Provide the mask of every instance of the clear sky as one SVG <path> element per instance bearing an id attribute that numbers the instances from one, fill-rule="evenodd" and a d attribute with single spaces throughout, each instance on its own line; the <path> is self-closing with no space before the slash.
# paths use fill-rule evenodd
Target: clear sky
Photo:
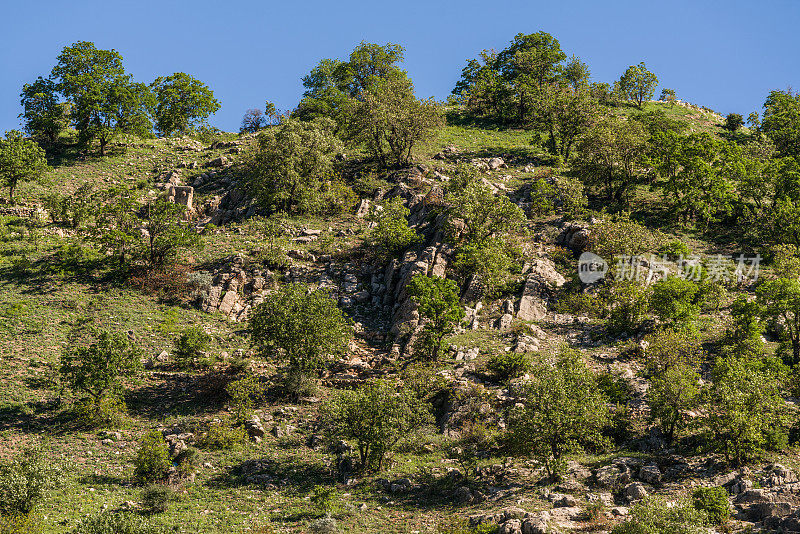
<path id="1" fill-rule="evenodd" d="M 289 0 L 278 2 L 267 0 L 100 0 L 0 0 L 0 131 L 19 127 L 19 93 L 22 85 L 50 71 L 61 48 L 79 40 L 93 41 L 99 48 L 114 48 L 123 55 L 126 68 L 138 81 L 149 83 L 157 76 L 186 71 L 209 85 L 223 106 L 210 122 L 223 130 L 236 131 L 245 110 L 272 101 L 281 109 L 293 109 L 302 94 L 301 78 L 323 57 L 346 57 L 359 41 L 400 43 L 407 49 L 405 66 L 416 85 L 418 96 L 447 97 L 466 60 L 485 48 L 503 49 L 516 33 L 549 32 L 557 38 L 567 55 L 576 54 L 590 66 L 593 81 L 614 82 L 627 66 L 644 60 L 663 86 L 675 89 L 679 98 L 726 113 L 759 111 L 770 89 L 800 88 L 800 0 L 679 0 L 671 2 L 612 0 L 511 1 L 501 0 L 421 1 Z"/>

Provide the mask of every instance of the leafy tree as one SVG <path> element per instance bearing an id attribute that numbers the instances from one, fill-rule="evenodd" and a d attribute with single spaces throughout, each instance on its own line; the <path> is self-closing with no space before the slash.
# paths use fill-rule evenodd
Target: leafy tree
<path id="1" fill-rule="evenodd" d="M 13 194 L 20 180 L 29 180 L 36 179 L 49 170 L 45 157 L 45 153 L 34 141 L 24 138 L 19 131 L 7 131 L 4 139 L 0 138 L 0 183 L 4 186 L 9 188 L 9 199 L 13 204 Z"/>
<path id="2" fill-rule="evenodd" d="M 271 211 L 281 210 L 288 213 L 295 211 L 302 213 L 313 212 L 323 187 L 331 182 L 335 175 L 334 156 L 343 148 L 333 133 L 331 121 L 322 120 L 310 122 L 287 119 L 278 126 L 264 131 L 258 136 L 256 149 L 250 160 L 250 173 L 247 179 L 247 188 L 261 206 Z"/>
<path id="3" fill-rule="evenodd" d="M 590 71 L 588 65 L 580 60 L 577 56 L 573 55 L 566 63 L 563 70 L 563 75 L 565 79 L 576 93 L 582 88 L 587 87 L 590 75 Z"/>
<path id="4" fill-rule="evenodd" d="M 618 82 L 619 89 L 626 100 L 632 101 L 641 109 L 645 101 L 652 99 L 658 80 L 656 76 L 646 68 L 645 63 L 641 62 L 638 66 L 629 66 Z"/>
<path id="5" fill-rule="evenodd" d="M 648 392 L 648 401 L 651 411 L 650 416 L 651 420 L 658 421 L 668 443 L 672 442 L 676 432 L 682 430 L 685 426 L 686 422 L 684 413 L 698 405 L 700 397 L 699 375 L 693 368 L 683 363 L 668 367 L 664 372 L 653 377 Z"/>
<path id="6" fill-rule="evenodd" d="M 302 120 L 310 120 L 320 117 L 334 119 L 336 133 L 340 132 L 347 122 L 347 116 L 355 98 L 361 93 L 371 88 L 376 81 L 392 78 L 407 78 L 406 74 L 397 66 L 404 60 L 404 50 L 402 46 L 389 43 L 384 45 L 362 42 L 353 50 L 347 61 L 335 59 L 323 59 L 302 81 L 306 90 L 300 103 L 292 116 Z"/>
<path id="7" fill-rule="evenodd" d="M 450 240 L 456 243 L 481 243 L 494 236 L 501 236 L 517 228 L 525 219 L 524 212 L 504 195 L 495 196 L 486 184 L 476 181 L 470 183 L 460 191 L 455 191 L 447 195 L 446 200 L 451 206 L 448 212 L 447 230 Z"/>
<path id="8" fill-rule="evenodd" d="M 190 367 L 194 365 L 194 360 L 198 358 L 205 352 L 209 350 L 211 340 L 211 336 L 200 327 L 195 326 L 188 328 L 182 332 L 180 336 L 175 340 L 173 353 L 180 364 L 186 367 Z"/>
<path id="9" fill-rule="evenodd" d="M 424 321 L 421 339 L 426 352 L 430 359 L 437 360 L 441 351 L 445 337 L 453 333 L 456 327 L 465 316 L 465 312 L 459 302 L 458 287 L 452 280 L 436 277 L 428 277 L 422 274 L 417 274 L 412 278 L 407 287 L 408 294 L 418 306 L 419 317 Z"/>
<path id="10" fill-rule="evenodd" d="M 452 93 L 471 113 L 477 116 L 488 116 L 501 117 L 503 110 L 504 84 L 497 61 L 498 52 L 492 50 L 483 50 L 480 54 L 478 59 L 470 59 L 462 70 L 461 78 L 457 83 Z"/>
<path id="11" fill-rule="evenodd" d="M 153 96 L 146 85 L 132 82 L 131 77 L 125 73 L 121 55 L 114 50 L 98 50 L 92 42 L 81 41 L 63 49 L 52 72 L 52 78 L 58 81 L 58 90 L 71 104 L 73 118 L 81 141 L 87 143 L 97 139 L 100 145 L 100 155 L 105 155 L 105 148 L 117 133 L 121 132 L 145 135 L 151 131 L 149 112 L 153 105 Z"/>
<path id="12" fill-rule="evenodd" d="M 761 307 L 763 318 L 782 323 L 782 335 L 791 347 L 793 364 L 800 362 L 800 281 L 796 278 L 780 278 L 765 282 L 756 289 L 757 301 Z"/>
<path id="13" fill-rule="evenodd" d="M 120 268 L 124 268 L 143 254 L 143 240 L 141 230 L 142 222 L 137 213 L 140 206 L 134 194 L 126 188 L 112 188 L 100 196 L 95 216 L 95 223 L 90 232 L 90 239 L 96 243 L 104 253 L 108 254 L 117 264 Z"/>
<path id="14" fill-rule="evenodd" d="M 524 402 L 522 408 L 516 408 L 510 416 L 508 442 L 517 453 L 533 456 L 544 465 L 551 479 L 559 479 L 565 468 L 565 455 L 581 450 L 584 445 L 597 445 L 603 442 L 602 431 L 609 420 L 609 414 L 605 398 L 597 387 L 595 375 L 586 365 L 577 351 L 564 348 L 553 363 L 541 362 L 535 364 L 529 381 L 523 386 Z"/>
<path id="15" fill-rule="evenodd" d="M 249 132 L 251 133 L 256 132 L 266 126 L 267 121 L 263 112 L 259 109 L 252 108 L 254 109 L 248 109 L 242 119 L 242 122 L 240 128 L 240 132 Z"/>
<path id="16" fill-rule="evenodd" d="M 761 121 L 760 130 L 772 140 L 782 156 L 800 156 L 800 94 L 795 94 L 790 91 L 775 91 L 769 94 L 764 104 L 764 111 Z"/>
<path id="17" fill-rule="evenodd" d="M 417 234 L 408 224 L 408 217 L 411 211 L 403 205 L 403 199 L 398 196 L 383 202 L 370 214 L 370 218 L 376 225 L 370 232 L 367 238 L 370 248 L 374 249 L 381 257 L 389 259 L 419 240 Z"/>
<path id="18" fill-rule="evenodd" d="M 667 88 L 663 88 L 660 95 L 659 100 L 672 104 L 676 101 L 676 93 L 673 89 Z"/>
<path id="19" fill-rule="evenodd" d="M 617 202 L 626 203 L 636 185 L 644 175 L 646 167 L 647 136 L 644 128 L 638 121 L 624 120 L 612 116 L 600 120 L 583 135 L 579 144 L 578 168 L 587 183 L 601 187 L 608 198 Z"/>
<path id="20" fill-rule="evenodd" d="M 207 85 L 187 74 L 179 72 L 167 77 L 157 77 L 150 87 L 156 97 L 156 103 L 154 115 L 156 128 L 163 136 L 169 136 L 175 133 L 185 133 L 200 123 L 204 123 L 209 116 L 219 110 L 220 104 L 214 97 L 213 92 Z"/>
<path id="21" fill-rule="evenodd" d="M 308 373 L 320 369 L 329 358 L 343 354 L 346 350 L 351 336 L 349 322 L 330 296 L 320 291 L 311 291 L 302 284 L 289 284 L 267 296 L 264 302 L 256 307 L 250 320 L 252 340 L 260 356 L 285 360 L 293 370 Z"/>
<path id="22" fill-rule="evenodd" d="M 123 379 L 137 375 L 142 369 L 140 352 L 129 344 L 126 338 L 122 335 L 101 330 L 96 336 L 96 341 L 87 346 L 69 347 L 62 352 L 59 371 L 62 379 L 70 389 L 78 393 L 88 395 L 96 405 L 105 397 L 119 397 L 123 390 Z"/>
<path id="23" fill-rule="evenodd" d="M 700 341 L 695 335 L 690 335 L 685 331 L 668 328 L 662 328 L 645 337 L 647 345 L 643 352 L 645 356 L 645 371 L 648 376 L 662 376 L 671 369 L 678 367 L 696 368 L 702 360 L 704 355 Z"/>
<path id="24" fill-rule="evenodd" d="M 24 85 L 20 95 L 23 112 L 20 116 L 24 122 L 24 130 L 34 138 L 45 140 L 51 144 L 55 143 L 60 133 L 66 128 L 69 119 L 68 106 L 64 103 L 60 102 L 57 85 L 52 79 L 39 77 L 33 83 Z"/>
<path id="25" fill-rule="evenodd" d="M 735 113 L 729 113 L 726 117 L 724 126 L 722 127 L 731 132 L 734 132 L 740 128 L 744 125 L 744 120 L 741 114 Z"/>
<path id="26" fill-rule="evenodd" d="M 361 468 L 381 471 L 386 454 L 392 451 L 400 440 L 408 437 L 415 430 L 432 421 L 428 405 L 420 402 L 410 389 L 397 386 L 386 381 L 378 380 L 353 390 L 338 392 L 326 407 L 324 419 L 328 432 L 337 438 L 355 440 L 359 452 Z"/>
<path id="27" fill-rule="evenodd" d="M 201 236 L 182 220 L 185 210 L 184 206 L 161 200 L 157 200 L 149 204 L 146 211 L 147 217 L 144 222 L 143 227 L 147 236 L 147 246 L 146 259 L 150 268 L 160 268 L 176 260 L 179 252 L 184 249 L 190 249 L 198 246 L 201 241 Z"/>
<path id="28" fill-rule="evenodd" d="M 745 357 L 728 357 L 716 360 L 712 375 L 713 382 L 708 392 L 708 426 L 711 436 L 707 442 L 724 455 L 727 460 L 739 466 L 751 460 L 771 445 L 780 445 L 786 438 L 782 427 L 786 423 L 787 409 L 782 393 L 782 384 L 785 379 L 785 371 L 772 369 L 759 360 L 748 361 Z"/>
<path id="29" fill-rule="evenodd" d="M 652 294 L 650 298 L 650 308 L 661 320 L 678 329 L 693 329 L 699 314 L 700 307 L 695 298 L 699 290 L 698 285 L 687 279 L 675 276 L 671 276 L 657 282 L 652 288 Z"/>
<path id="30" fill-rule="evenodd" d="M 364 142 L 376 160 L 385 168 L 406 166 L 410 164 L 414 147 L 419 143 L 431 136 L 435 128 L 442 124 L 442 114 L 440 108 L 433 99 L 419 100 L 414 95 L 412 83 L 408 78 L 397 76 L 382 78 L 375 78 L 359 95 L 352 105 L 352 111 L 348 114 L 350 138 Z"/>
<path id="31" fill-rule="evenodd" d="M 573 146 L 578 138 L 593 122 L 597 113 L 597 105 L 585 88 L 579 87 L 576 91 L 561 83 L 549 83 L 532 92 L 534 96 L 529 106 L 529 116 L 524 117 L 526 121 L 530 120 L 534 126 L 548 132 L 547 146 L 552 154 L 561 156 L 564 161 L 568 161 Z"/>
<path id="32" fill-rule="evenodd" d="M 633 281 L 620 281 L 615 283 L 610 290 L 612 304 L 606 327 L 609 334 L 613 335 L 630 334 L 639 329 L 646 317 L 649 306 L 650 292 L 647 287 Z"/>

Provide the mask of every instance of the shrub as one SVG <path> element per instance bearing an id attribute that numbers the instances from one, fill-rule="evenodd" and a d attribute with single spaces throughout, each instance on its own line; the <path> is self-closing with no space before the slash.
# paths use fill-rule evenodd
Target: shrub
<path id="1" fill-rule="evenodd" d="M 494 375 L 496 379 L 502 382 L 506 382 L 510 380 L 521 376 L 527 372 L 530 368 L 530 363 L 527 356 L 523 353 L 505 352 L 493 354 L 487 363 L 487 369 Z"/>
<path id="2" fill-rule="evenodd" d="M 283 382 L 284 391 L 287 396 L 298 399 L 304 397 L 315 397 L 319 392 L 319 385 L 316 378 L 313 374 L 296 370 L 289 370 Z"/>
<path id="3" fill-rule="evenodd" d="M 312 490 L 310 496 L 310 501 L 314 504 L 317 509 L 319 514 L 325 516 L 331 516 L 339 507 L 339 496 L 334 487 L 316 485 Z"/>
<path id="4" fill-rule="evenodd" d="M 150 520 L 130 513 L 123 513 L 101 512 L 101 513 L 80 521 L 79 525 L 72 531 L 72 534 L 170 534 L 175 531 L 170 527 L 157 525 Z"/>
<path id="5" fill-rule="evenodd" d="M 695 509 L 689 502 L 681 501 L 671 505 L 659 497 L 649 497 L 632 508 L 628 520 L 619 524 L 612 530 L 612 534 L 701 534 L 705 532 L 704 524 L 707 519 L 704 513 Z"/>
<path id="6" fill-rule="evenodd" d="M 437 360 L 442 348 L 445 337 L 453 333 L 456 327 L 465 316 L 465 312 L 460 303 L 458 293 L 458 287 L 454 281 L 434 276 L 428 277 L 422 274 L 417 274 L 411 280 L 407 287 L 407 293 L 417 305 L 420 318 L 424 321 L 420 341 L 425 352 L 430 360 Z"/>
<path id="7" fill-rule="evenodd" d="M 252 339 L 260 356 L 286 360 L 293 371 L 310 372 L 318 370 L 332 357 L 344 353 L 351 336 L 349 322 L 332 298 L 322 291 L 311 291 L 302 284 L 296 283 L 287 285 L 267 296 L 264 302 L 256 307 L 250 321 Z"/>
<path id="8" fill-rule="evenodd" d="M 169 504 L 177 498 L 176 491 L 167 485 L 159 484 L 151 484 L 142 489 L 141 500 L 143 511 L 148 514 L 154 514 L 163 513 L 167 511 Z"/>
<path id="9" fill-rule="evenodd" d="M 651 379 L 651 385 L 648 391 L 648 400 L 651 410 L 650 416 L 652 420 L 658 421 L 668 443 L 671 443 L 676 431 L 680 431 L 685 425 L 684 412 L 693 408 L 699 403 L 701 390 L 699 383 L 700 377 L 696 371 L 684 363 L 680 363 L 669 367 L 665 371 Z"/>
<path id="10" fill-rule="evenodd" d="M 692 494 L 692 500 L 694 508 L 698 510 L 706 513 L 710 522 L 715 525 L 720 525 L 726 523 L 730 516 L 730 511 L 728 499 L 728 491 L 721 487 L 699 487 L 694 490 Z"/>
<path id="11" fill-rule="evenodd" d="M 102 331 L 96 334 L 96 341 L 88 346 L 68 348 L 61 355 L 59 372 L 62 379 L 73 391 L 87 395 L 95 406 L 99 406 L 109 398 L 120 398 L 123 390 L 123 379 L 137 375 L 143 369 L 139 351 L 130 345 L 125 337 L 119 334 Z"/>
<path id="12" fill-rule="evenodd" d="M 737 113 L 731 113 L 726 116 L 724 126 L 722 127 L 731 132 L 734 132 L 740 128 L 744 125 L 744 119 L 742 115 Z"/>
<path id="13" fill-rule="evenodd" d="M 201 327 L 194 326 L 186 329 L 176 340 L 174 344 L 173 354 L 181 367 L 190 367 L 194 366 L 196 360 L 209 350 L 211 338 Z"/>
<path id="14" fill-rule="evenodd" d="M 203 448 L 214 450 L 232 450 L 237 449 L 244 445 L 247 441 L 247 433 L 244 427 L 233 427 L 223 422 L 212 422 L 209 426 L 207 432 L 200 438 L 199 445 Z"/>
<path id="15" fill-rule="evenodd" d="M 650 300 L 650 309 L 663 321 L 675 328 L 693 330 L 699 314 L 699 305 L 694 300 L 700 288 L 692 281 L 671 275 L 653 285 Z"/>
<path id="16" fill-rule="evenodd" d="M 613 217 L 609 216 L 592 226 L 590 249 L 610 263 L 616 255 L 635 256 L 644 254 L 660 247 L 663 240 L 663 236 L 631 220 L 627 214 L 624 213 Z"/>
<path id="17" fill-rule="evenodd" d="M 154 430 L 144 436 L 140 444 L 134 463 L 135 468 L 134 473 L 135 478 L 141 482 L 152 482 L 164 479 L 171 464 L 168 447 L 161 432 Z"/>
<path id="18" fill-rule="evenodd" d="M 40 449 L 28 449 L 22 451 L 12 458 L 0 463 L 0 515 L 9 518 L 20 518 L 13 523 L 19 528 L 30 524 L 22 518 L 28 518 L 32 512 L 43 499 L 47 490 L 57 485 L 60 481 L 61 467 L 45 455 L 44 451 Z M 32 517 L 30 525 L 34 525 Z"/>
<path id="19" fill-rule="evenodd" d="M 594 373 L 588 368 L 577 351 L 564 348 L 554 363 L 539 362 L 533 366 L 530 379 L 523 387 L 522 392 L 525 400 L 521 408 L 515 408 L 510 415 L 508 442 L 512 452 L 532 456 L 542 463 L 551 479 L 559 479 L 565 468 L 565 454 L 580 450 L 585 445 L 596 445 L 606 440 L 601 433 L 610 418 L 605 398 L 598 389 Z"/>
<path id="20" fill-rule="evenodd" d="M 265 388 L 260 382 L 259 377 L 251 373 L 237 380 L 232 382 L 226 386 L 226 391 L 230 397 L 235 419 L 240 422 L 247 420 L 252 414 L 255 403 L 265 393 Z"/>
<path id="21" fill-rule="evenodd" d="M 368 245 L 375 250 L 378 255 L 385 259 L 389 259 L 419 240 L 417 234 L 408 224 L 409 209 L 404 206 L 402 198 L 398 196 L 383 202 L 372 211 L 369 218 L 376 224 L 367 237 Z"/>
<path id="22" fill-rule="evenodd" d="M 39 534 L 43 532 L 42 525 L 39 517 L 34 514 L 27 514 L 29 515 L 0 516 L 0 531 L 4 534 Z"/>
<path id="23" fill-rule="evenodd" d="M 607 322 L 607 330 L 610 335 L 620 335 L 633 333 L 642 325 L 649 307 L 650 293 L 649 289 L 634 282 L 622 282 L 614 284 L 610 291 L 609 300 L 611 308 Z"/>
<path id="24" fill-rule="evenodd" d="M 177 466 L 178 472 L 181 477 L 185 478 L 195 474 L 200 462 L 200 454 L 197 448 L 191 447 L 187 447 L 180 452 L 174 459 L 174 461 Z"/>
<path id="25" fill-rule="evenodd" d="M 486 454 L 496 443 L 496 435 L 489 430 L 487 426 L 478 422 L 470 421 L 464 429 L 459 433 L 459 437 L 451 442 L 447 448 L 448 456 L 456 459 L 463 471 L 464 476 L 470 479 L 474 479 L 477 475 L 477 468 L 480 457 Z"/>
<path id="26" fill-rule="evenodd" d="M 329 433 L 339 439 L 352 439 L 356 441 L 362 469 L 382 470 L 385 457 L 401 439 L 408 437 L 410 433 L 432 420 L 428 406 L 420 402 L 410 389 L 379 380 L 350 391 L 342 391 L 329 401 L 325 408 L 325 425 Z"/>
<path id="27" fill-rule="evenodd" d="M 120 428 L 124 423 L 124 418 L 126 411 L 126 407 L 124 401 L 118 397 L 104 397 L 97 401 L 88 398 L 82 399 L 75 403 L 73 411 L 77 421 L 78 421 L 90 428 Z"/>

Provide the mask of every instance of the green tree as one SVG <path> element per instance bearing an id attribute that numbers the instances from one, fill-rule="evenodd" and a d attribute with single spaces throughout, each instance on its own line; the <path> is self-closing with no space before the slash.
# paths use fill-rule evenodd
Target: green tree
<path id="1" fill-rule="evenodd" d="M 800 156 L 800 94 L 795 94 L 790 91 L 775 91 L 770 92 L 764 104 L 764 111 L 761 121 L 760 130 L 773 141 L 781 156 Z"/>
<path id="2" fill-rule="evenodd" d="M 39 147 L 37 143 L 29 139 L 25 139 L 19 131 L 7 131 L 4 139 L 0 138 L 0 184 L 9 188 L 9 199 L 13 204 L 13 196 L 15 189 L 20 181 L 36 179 L 49 170 L 45 157 L 44 151 Z"/>
<path id="3" fill-rule="evenodd" d="M 112 188 L 100 195 L 95 216 L 95 223 L 90 232 L 90 239 L 121 268 L 125 268 L 143 255 L 142 221 L 137 213 L 140 208 L 140 204 L 133 193 L 126 188 Z"/>
<path id="4" fill-rule="evenodd" d="M 663 88 L 660 95 L 659 100 L 670 104 L 674 104 L 676 97 L 676 93 L 673 89 L 667 88 Z"/>
<path id="5" fill-rule="evenodd" d="M 455 331 L 455 328 L 465 316 L 465 312 L 460 304 L 457 286 L 454 281 L 434 276 L 428 277 L 422 274 L 417 274 L 411 279 L 406 289 L 409 295 L 417 305 L 420 318 L 423 322 L 421 337 L 422 342 L 429 359 L 437 360 L 442 349 L 444 339 Z"/>
<path id="6" fill-rule="evenodd" d="M 122 66 L 122 56 L 114 50 L 98 50 L 92 42 L 81 41 L 63 49 L 52 72 L 52 79 L 57 80 L 58 91 L 71 103 L 72 117 L 82 142 L 88 143 L 96 139 L 99 143 L 101 156 L 105 154 L 105 148 L 117 133 L 123 132 L 144 135 L 150 134 L 151 126 L 149 115 L 153 105 L 153 96 L 146 85 L 133 82 Z"/>
<path id="7" fill-rule="evenodd" d="M 123 335 L 100 330 L 96 335 L 96 341 L 87 346 L 69 347 L 62 352 L 59 371 L 62 381 L 76 393 L 88 395 L 96 405 L 106 397 L 118 398 L 123 391 L 124 379 L 138 375 L 142 370 L 141 353 L 127 341 Z"/>
<path id="8" fill-rule="evenodd" d="M 344 354 L 351 336 L 351 332 L 348 320 L 329 295 L 321 291 L 311 291 L 302 284 L 295 283 L 287 285 L 267 296 L 264 302 L 256 307 L 250 320 L 252 341 L 261 357 L 277 359 L 287 361 L 293 370 L 305 373 L 317 371 L 332 357 Z"/>
<path id="9" fill-rule="evenodd" d="M 735 132 L 744 125 L 744 120 L 741 114 L 735 113 L 729 113 L 726 117 L 723 127 L 727 130 L 731 132 Z"/>
<path id="10" fill-rule="evenodd" d="M 246 187 L 260 205 L 270 211 L 298 212 L 302 213 L 313 212 L 325 185 L 330 184 L 335 175 L 334 157 L 343 147 L 332 131 L 333 123 L 329 120 L 306 122 L 287 118 L 279 126 L 265 130 L 258 136 L 256 148 L 250 159 L 249 166 L 250 171 L 246 181 Z"/>
<path id="11" fill-rule="evenodd" d="M 383 380 L 377 380 L 353 390 L 338 392 L 325 408 L 324 415 L 325 425 L 329 433 L 339 439 L 351 439 L 356 442 L 362 469 L 373 469 L 381 471 L 386 454 L 391 451 L 401 439 L 409 437 L 412 432 L 433 421 L 428 404 L 420 402 L 409 388 L 401 387 Z"/>
<path id="12" fill-rule="evenodd" d="M 201 244 L 201 236 L 188 225 L 182 218 L 186 207 L 162 200 L 157 200 L 149 204 L 146 211 L 147 215 L 143 225 L 147 238 L 147 245 L 146 260 L 150 268 L 160 268 L 176 260 L 181 250 L 195 248 Z"/>
<path id="13" fill-rule="evenodd" d="M 577 56 L 573 55 L 566 63 L 563 70 L 563 75 L 565 79 L 576 93 L 582 88 L 586 88 L 588 86 L 588 82 L 590 75 L 590 71 L 588 65 L 580 60 Z"/>
<path id="14" fill-rule="evenodd" d="M 33 83 L 24 85 L 20 95 L 23 112 L 19 117 L 23 119 L 25 132 L 36 139 L 45 140 L 51 144 L 55 143 L 60 133 L 66 128 L 69 119 L 68 106 L 59 100 L 57 84 L 51 79 L 39 77 Z"/>
<path id="15" fill-rule="evenodd" d="M 783 428 L 787 421 L 787 407 L 782 394 L 782 387 L 786 373 L 769 367 L 759 360 L 749 361 L 744 357 L 719 358 L 715 363 L 712 375 L 713 381 L 708 393 L 708 427 L 711 433 L 708 443 L 724 455 L 727 460 L 739 466 L 753 459 L 770 446 L 785 444 L 786 437 Z"/>
<path id="16" fill-rule="evenodd" d="M 577 351 L 564 348 L 554 362 L 537 362 L 531 372 L 531 378 L 523 387 L 524 402 L 522 408 L 515 408 L 510 416 L 508 442 L 517 453 L 534 457 L 544 465 L 551 479 L 559 479 L 565 470 L 565 455 L 582 450 L 582 446 L 603 444 L 602 430 L 610 420 L 605 398 L 598 388 L 594 373 L 588 368 Z"/>
<path id="17" fill-rule="evenodd" d="M 352 110 L 348 115 L 349 138 L 364 143 L 383 168 L 402 167 L 410 164 L 414 147 L 432 135 L 435 128 L 443 124 L 442 111 L 433 99 L 420 100 L 415 97 L 412 83 L 408 78 L 400 76 L 393 76 L 382 78 L 376 77 L 352 102 Z"/>
<path id="18" fill-rule="evenodd" d="M 656 75 L 649 71 L 646 67 L 644 61 L 638 65 L 629 67 L 622 76 L 618 83 L 619 89 L 626 100 L 632 101 L 641 109 L 645 101 L 652 99 L 658 82 Z"/>
<path id="19" fill-rule="evenodd" d="M 376 224 L 369 233 L 367 239 L 370 248 L 376 250 L 379 256 L 389 259 L 419 240 L 415 230 L 408 226 L 408 217 L 411 211 L 403 205 L 403 199 L 398 196 L 385 201 L 373 210 L 369 218 Z"/>
<path id="20" fill-rule="evenodd" d="M 792 355 L 792 364 L 800 363 L 800 281 L 796 278 L 782 278 L 766 281 L 756 289 L 757 301 L 762 310 L 762 316 L 767 319 L 782 324 L 782 338 L 790 344 Z"/>
<path id="21" fill-rule="evenodd" d="M 675 276 L 670 276 L 659 281 L 653 285 L 650 300 L 650 308 L 660 319 L 676 329 L 693 329 L 699 315 L 700 307 L 695 298 L 699 290 L 698 285 L 687 279 Z"/>
<path id="22" fill-rule="evenodd" d="M 208 117 L 220 109 L 220 104 L 214 97 L 213 91 L 205 84 L 186 73 L 179 72 L 167 77 L 159 77 L 149 86 L 155 95 L 156 103 L 154 114 L 156 128 L 164 136 L 169 136 L 177 133 L 182 134 L 206 121 Z"/>
<path id="23" fill-rule="evenodd" d="M 637 183 L 642 179 L 646 168 L 647 136 L 643 126 L 637 121 L 624 121 L 614 116 L 610 116 L 602 119 L 584 133 L 578 147 L 579 154 L 577 165 L 580 173 L 586 182 L 602 189 L 608 199 L 621 203 L 627 203 Z"/>
<path id="24" fill-rule="evenodd" d="M 684 428 L 686 423 L 685 412 L 694 408 L 699 403 L 701 389 L 699 385 L 700 376 L 692 367 L 682 363 L 669 367 L 662 373 L 651 378 L 648 394 L 648 403 L 651 409 L 650 416 L 651 420 L 658 421 L 667 442 L 671 443 L 676 433 Z"/>
<path id="25" fill-rule="evenodd" d="M 547 147 L 552 154 L 561 156 L 564 161 L 568 161 L 571 153 L 571 149 L 580 135 L 592 125 L 597 114 L 597 103 L 591 98 L 587 89 L 579 87 L 576 91 L 561 83 L 549 83 L 531 92 L 534 96 L 528 107 L 530 115 L 525 117 L 526 123 L 529 119 L 534 126 L 548 133 Z"/>
<path id="26" fill-rule="evenodd" d="M 28 518 L 44 499 L 48 490 L 58 485 L 63 469 L 42 447 L 21 449 L 11 458 L 0 461 L 0 527 L 4 526 L 3 518 Z M 12 529 L 10 534 L 29 532 L 25 529 L 17 531 Z"/>
<path id="27" fill-rule="evenodd" d="M 446 200 L 450 207 L 448 211 L 447 232 L 451 241 L 456 244 L 466 243 L 471 244 L 482 243 L 494 236 L 501 236 L 519 227 L 525 219 L 523 211 L 507 197 L 503 195 L 495 196 L 489 187 L 478 181 L 472 181 L 459 191 L 453 191 L 447 195 Z"/>

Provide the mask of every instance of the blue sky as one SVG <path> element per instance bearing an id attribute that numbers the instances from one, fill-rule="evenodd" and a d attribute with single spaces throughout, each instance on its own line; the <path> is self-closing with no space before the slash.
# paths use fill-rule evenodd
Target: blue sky
<path id="1" fill-rule="evenodd" d="M 95 42 L 99 48 L 114 48 L 123 55 L 126 68 L 139 81 L 150 83 L 155 77 L 183 70 L 209 84 L 223 107 L 210 121 L 217 127 L 235 132 L 245 110 L 271 100 L 281 109 L 293 109 L 302 94 L 301 78 L 323 57 L 345 57 L 360 40 L 400 43 L 407 49 L 405 67 L 414 81 L 419 96 L 447 97 L 466 60 L 485 48 L 503 49 L 515 34 L 547 31 L 559 39 L 566 54 L 578 54 L 591 68 L 593 81 L 614 81 L 628 65 L 644 61 L 664 86 L 674 88 L 679 98 L 726 113 L 759 111 L 769 90 L 800 86 L 800 0 L 739 1 L 705 0 L 662 2 L 601 0 L 523 1 L 485 0 L 440 1 L 404 0 L 393 2 L 341 0 L 337 1 L 175 0 L 84 0 L 3 1 L 0 28 L 0 131 L 19 127 L 19 94 L 22 84 L 49 73 L 61 48 L 81 39 Z"/>

